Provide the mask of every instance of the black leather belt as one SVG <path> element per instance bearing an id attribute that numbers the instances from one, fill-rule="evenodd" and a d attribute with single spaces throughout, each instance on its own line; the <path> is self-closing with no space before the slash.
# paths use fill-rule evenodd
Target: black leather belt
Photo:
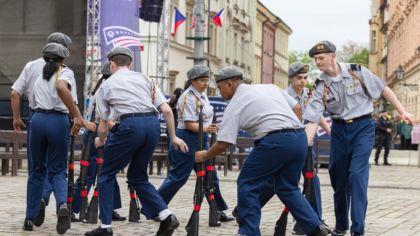
<path id="1" fill-rule="evenodd" d="M 280 133 L 295 132 L 300 132 L 305 130 L 305 128 L 298 128 L 296 129 L 292 128 L 289 128 L 285 129 L 278 130 L 272 131 L 271 131 L 265 136 L 272 134 Z"/>
<path id="2" fill-rule="evenodd" d="M 305 131 L 305 128 L 295 128 L 297 129 L 291 128 L 286 128 L 288 129 L 283 129 L 271 131 L 268 133 L 262 138 L 254 141 L 255 146 L 256 145 L 260 144 L 259 143 L 263 138 L 268 136 L 269 135 L 279 133 L 297 132 L 301 132 Z"/>
<path id="3" fill-rule="evenodd" d="M 344 124 L 352 124 L 354 122 L 359 121 L 365 119 L 372 118 L 371 114 L 366 114 L 368 115 L 365 115 L 351 119 L 346 120 L 342 119 L 332 119 L 333 122 Z"/>
<path id="4" fill-rule="evenodd" d="M 49 110 L 38 108 L 34 110 L 36 111 L 34 112 L 43 113 L 53 113 L 58 114 L 67 115 L 69 114 L 61 111 L 60 111 L 52 109 Z"/>
<path id="5" fill-rule="evenodd" d="M 122 120 L 126 118 L 135 117 L 142 117 L 151 116 L 155 116 L 159 115 L 155 112 L 147 112 L 143 113 L 130 113 L 122 115 L 119 119 Z"/>

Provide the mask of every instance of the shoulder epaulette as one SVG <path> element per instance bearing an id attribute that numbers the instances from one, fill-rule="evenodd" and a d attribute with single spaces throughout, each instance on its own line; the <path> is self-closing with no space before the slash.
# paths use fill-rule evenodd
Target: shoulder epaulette
<path id="1" fill-rule="evenodd" d="M 323 81 L 319 79 L 319 78 L 315 80 L 314 84 L 314 88 L 318 88 L 316 87 Z"/>
<path id="2" fill-rule="evenodd" d="M 354 63 L 350 64 L 350 66 L 351 70 L 356 71 L 361 71 L 362 66 L 360 65 L 362 64 L 355 64 Z"/>
<path id="3" fill-rule="evenodd" d="M 182 116 L 184 112 L 185 107 L 187 99 L 187 96 L 190 95 L 194 96 L 195 100 L 196 109 L 195 109 L 198 115 L 199 103 L 199 99 L 194 93 L 192 90 L 189 90 L 184 98 L 184 99 L 181 109 L 181 113 L 180 115 Z"/>

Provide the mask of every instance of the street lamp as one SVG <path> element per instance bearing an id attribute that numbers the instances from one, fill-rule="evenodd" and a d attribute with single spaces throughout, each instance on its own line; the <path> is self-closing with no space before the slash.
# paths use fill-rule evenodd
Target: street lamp
<path id="1" fill-rule="evenodd" d="M 402 80 L 404 76 L 404 71 L 402 65 L 400 64 L 395 72 L 396 74 L 397 81 L 398 80 Z M 403 83 L 398 83 L 404 87 L 409 87 L 411 91 L 412 90 L 417 91 L 418 89 L 418 84 L 409 84 L 405 82 Z"/>
<path id="2" fill-rule="evenodd" d="M 398 80 L 402 80 L 404 75 L 404 71 L 402 65 L 400 64 L 397 69 L 396 72 L 396 76 Z"/>

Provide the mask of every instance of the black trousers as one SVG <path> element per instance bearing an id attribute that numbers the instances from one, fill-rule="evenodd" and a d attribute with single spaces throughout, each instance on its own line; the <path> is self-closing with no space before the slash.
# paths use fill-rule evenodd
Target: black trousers
<path id="1" fill-rule="evenodd" d="M 392 135 L 379 135 L 378 138 L 376 146 L 375 161 L 376 162 L 378 162 L 381 150 L 382 150 L 383 147 L 385 149 L 384 156 L 384 164 L 388 163 L 388 157 L 391 143 L 392 137 Z"/>

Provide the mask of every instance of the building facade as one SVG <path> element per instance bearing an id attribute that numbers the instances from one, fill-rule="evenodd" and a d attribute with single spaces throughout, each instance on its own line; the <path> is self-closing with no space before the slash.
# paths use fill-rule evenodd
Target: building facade
<path id="1" fill-rule="evenodd" d="M 257 11 L 255 25 L 256 31 L 255 54 L 255 71 L 253 81 L 255 83 L 270 83 L 275 84 L 282 88 L 287 87 L 288 83 L 287 71 L 288 69 L 288 38 L 292 31 L 290 27 L 277 16 L 275 15 L 259 1 L 257 3 Z"/>
<path id="2" fill-rule="evenodd" d="M 384 20 L 387 27 L 386 33 L 387 41 L 387 83 L 399 98 L 405 108 L 416 117 L 420 117 L 420 100 L 419 96 L 420 72 L 420 29 L 419 25 L 420 19 L 420 4 L 419 0 L 398 0 L 393 1 L 387 1 L 386 9 L 388 17 Z"/>
<path id="3" fill-rule="evenodd" d="M 69 47 L 71 57 L 65 62 L 74 72 L 78 84 L 81 88 L 77 88 L 81 99 L 82 97 L 83 88 L 82 88 L 85 72 L 86 19 L 86 2 L 81 0 L 74 1 L 56 0 L 46 0 L 42 5 L 38 1 L 16 0 L 13 1 L 6 1 L 0 5 L 0 50 L 2 55 L 6 55 L 0 63 L 0 98 L 9 97 L 11 84 L 17 79 L 26 63 L 42 56 L 42 48 L 46 43 L 46 39 L 49 34 L 55 31 L 60 31 L 70 36 L 73 42 Z"/>
<path id="4" fill-rule="evenodd" d="M 241 68 L 246 82 L 250 83 L 254 74 L 254 59 L 255 31 L 252 23 L 256 16 L 256 0 L 243 1 L 241 0 L 221 0 L 219 1 L 205 1 L 207 10 L 209 5 L 210 14 L 209 20 L 206 26 L 210 40 L 205 43 L 205 48 L 204 53 L 211 71 L 211 81 L 208 91 L 209 95 L 215 95 L 217 91 L 215 82 L 212 75 L 225 66 L 230 65 L 235 65 Z M 170 12 L 172 21 L 172 13 L 175 7 L 186 17 L 186 20 L 178 29 L 175 36 L 170 36 L 169 57 L 169 78 L 162 82 L 167 84 L 162 87 L 165 94 L 169 95 L 176 87 L 183 87 L 187 79 L 186 73 L 193 65 L 193 60 L 187 58 L 193 57 L 194 42 L 186 38 L 194 36 L 193 21 L 194 0 L 178 1 L 180 0 L 171 0 Z M 158 23 L 151 23 L 140 20 L 140 30 L 141 38 L 144 48 L 142 55 L 142 71 L 147 75 L 153 78 L 157 73 L 157 66 Z M 217 27 L 212 21 L 211 17 L 221 10 L 224 7 L 224 17 L 222 27 Z"/>
<path id="5" fill-rule="evenodd" d="M 387 25 L 386 23 L 388 15 L 387 12 L 387 0 L 371 0 L 371 19 L 369 20 L 370 34 L 369 65 L 369 69 L 374 73 L 386 81 L 387 75 L 387 39 L 386 35 Z M 380 99 L 374 103 L 375 111 L 378 112 L 386 108 L 386 104 L 387 104 L 385 99 Z"/>
<path id="6" fill-rule="evenodd" d="M 386 72 L 386 58 L 387 54 L 386 41 L 386 26 L 385 22 L 386 18 L 385 12 L 387 1 L 381 0 L 371 0 L 371 19 L 369 20 L 370 30 L 370 39 L 369 62 L 369 69 L 377 75 L 384 79 L 387 77 Z"/>

